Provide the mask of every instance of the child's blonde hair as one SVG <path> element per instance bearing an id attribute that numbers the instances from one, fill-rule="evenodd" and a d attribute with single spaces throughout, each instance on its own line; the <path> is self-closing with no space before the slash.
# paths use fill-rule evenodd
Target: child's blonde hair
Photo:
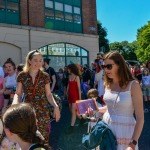
<path id="1" fill-rule="evenodd" d="M 89 90 L 87 94 L 87 97 L 90 98 L 90 95 L 93 94 L 95 96 L 93 97 L 98 97 L 98 90 L 93 88 Z"/>

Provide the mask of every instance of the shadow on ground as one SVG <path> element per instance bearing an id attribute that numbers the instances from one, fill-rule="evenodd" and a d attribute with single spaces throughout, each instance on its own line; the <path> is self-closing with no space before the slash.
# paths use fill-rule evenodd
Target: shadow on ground
<path id="1" fill-rule="evenodd" d="M 81 146 L 82 135 L 86 133 L 87 129 L 87 123 L 81 126 L 76 125 L 75 130 L 75 131 L 73 134 L 67 135 L 65 132 L 68 127 L 69 127 L 70 123 L 70 118 L 71 118 L 67 101 L 63 101 L 63 108 L 61 114 L 62 117 L 58 123 L 54 122 L 51 123 L 51 128 L 50 141 L 50 145 L 52 146 L 53 150 L 85 150 Z M 145 122 L 143 130 L 141 136 L 139 140 L 139 150 L 150 150 L 150 113 L 146 113 L 145 116 Z M 78 119 L 76 124 L 78 124 Z"/>

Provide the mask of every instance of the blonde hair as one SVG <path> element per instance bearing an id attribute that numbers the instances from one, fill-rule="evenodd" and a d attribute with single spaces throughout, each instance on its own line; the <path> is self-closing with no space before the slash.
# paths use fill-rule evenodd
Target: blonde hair
<path id="1" fill-rule="evenodd" d="M 30 68 L 31 64 L 30 66 L 29 60 L 32 60 L 33 56 L 37 55 L 41 55 L 42 57 L 42 54 L 37 50 L 33 50 L 31 51 L 27 54 L 26 61 L 25 65 L 23 69 L 24 72 L 28 72 Z M 43 68 L 40 68 L 40 70 L 43 70 Z"/>

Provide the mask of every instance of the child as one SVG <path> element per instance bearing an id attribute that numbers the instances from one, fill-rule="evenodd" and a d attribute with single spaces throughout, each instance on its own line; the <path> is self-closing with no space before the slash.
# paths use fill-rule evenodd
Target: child
<path id="1" fill-rule="evenodd" d="M 102 99 L 98 96 L 99 94 L 98 95 L 98 90 L 96 89 L 90 89 L 87 94 L 87 97 L 90 98 L 91 98 L 96 101 L 97 107 L 99 108 L 103 106 L 103 104 Z M 88 134 L 90 132 L 93 126 L 95 126 L 99 118 L 102 118 L 102 114 L 98 112 L 96 112 L 94 116 L 91 116 L 89 120 L 90 120 L 88 124 Z M 87 115 L 86 114 L 82 115 L 86 120 Z M 97 148 L 93 150 L 99 150 L 99 146 L 97 147 L 95 147 Z"/>
<path id="2" fill-rule="evenodd" d="M 142 89 L 144 100 L 144 104 L 145 108 L 144 111 L 146 112 L 150 111 L 148 109 L 148 102 L 150 102 L 150 77 L 148 68 L 144 68 L 143 70 L 142 81 Z"/>
<path id="3" fill-rule="evenodd" d="M 102 99 L 98 96 L 98 90 L 96 89 L 90 89 L 87 94 L 88 99 L 89 98 L 93 98 L 91 99 L 95 100 L 98 108 L 102 107 L 103 105 Z M 102 117 L 102 115 L 98 112 L 96 112 L 94 116 L 92 116 L 88 125 L 88 132 L 90 132 L 91 128 L 95 125 L 98 119 Z"/>
<path id="4" fill-rule="evenodd" d="M 25 103 L 21 103 L 19 104 L 15 104 L 8 108 L 4 114 L 3 117 L 4 130 L 8 139 L 13 142 L 18 143 L 22 150 L 34 150 L 38 148 L 40 150 L 46 150 L 46 148 L 44 148 L 44 140 L 42 136 L 37 130 L 36 118 L 34 109 L 32 108 L 30 104 Z"/>
<path id="5" fill-rule="evenodd" d="M 68 69 L 69 77 L 67 91 L 69 106 L 71 114 L 72 114 L 71 119 L 71 125 L 67 131 L 65 132 L 68 134 L 72 133 L 74 129 L 74 125 L 76 120 L 77 111 L 76 110 L 76 100 L 80 100 L 81 98 L 80 80 L 79 75 L 79 71 L 78 67 L 74 64 L 70 64 L 69 66 L 68 64 Z"/>

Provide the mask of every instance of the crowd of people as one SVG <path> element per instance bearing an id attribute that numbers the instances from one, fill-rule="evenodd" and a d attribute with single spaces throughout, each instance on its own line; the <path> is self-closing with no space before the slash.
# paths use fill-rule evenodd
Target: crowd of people
<path id="1" fill-rule="evenodd" d="M 143 127 L 144 120 L 143 109 L 146 114 L 150 109 L 150 59 L 146 64 L 141 66 L 137 65 L 133 66 L 129 66 L 118 52 L 112 51 L 105 55 L 102 53 L 97 53 L 97 57 L 90 65 L 86 64 L 83 65 L 82 70 L 75 64 L 70 64 L 64 68 L 60 68 L 58 73 L 55 72 L 55 68 L 50 66 L 50 59 L 46 58 L 43 59 L 42 55 L 38 50 L 33 50 L 28 53 L 25 64 L 20 64 L 16 67 L 15 63 L 9 57 L 0 69 L 0 108 L 6 136 L 1 143 L 1 148 L 5 149 L 7 142 L 2 142 L 7 140 L 7 138 L 11 140 L 13 147 L 15 142 L 19 144 L 14 145 L 20 147 L 24 150 L 28 149 L 30 150 L 32 146 L 40 146 L 48 150 L 49 145 L 50 123 L 49 104 L 54 107 L 54 112 L 53 116 L 57 122 L 60 118 L 60 110 L 52 94 L 54 92 L 62 93 L 61 99 L 66 101 L 67 99 L 71 115 L 71 121 L 70 126 L 65 133 L 68 134 L 74 133 L 74 127 L 76 122 L 76 118 L 80 119 L 80 124 L 83 124 L 90 115 L 90 118 L 88 128 L 88 133 L 95 124 L 99 118 L 103 119 L 108 125 L 117 139 L 117 150 L 137 150 L 138 148 L 137 143 Z M 77 100 L 84 100 L 90 98 L 95 100 L 98 110 L 95 115 L 93 110 L 89 109 L 82 115 L 79 114 L 76 107 Z M 18 123 L 22 125 L 18 130 L 14 128 Z M 34 133 L 27 138 L 28 132 Z M 36 141 L 32 140 L 32 139 L 37 136 Z M 17 118 L 13 120 L 13 114 Z M 101 147 L 97 147 L 98 150 Z"/>

